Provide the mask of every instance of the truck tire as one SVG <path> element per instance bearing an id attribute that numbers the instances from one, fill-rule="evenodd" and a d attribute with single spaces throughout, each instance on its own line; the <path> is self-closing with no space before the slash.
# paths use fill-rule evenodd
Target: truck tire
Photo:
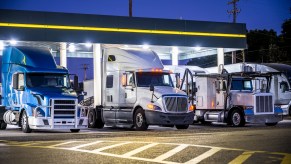
<path id="1" fill-rule="evenodd" d="M 138 130 L 143 131 L 148 129 L 148 124 L 146 123 L 146 119 L 144 111 L 142 108 L 139 108 L 135 111 L 134 116 L 134 125 L 137 131 Z"/>
<path id="2" fill-rule="evenodd" d="M 96 124 L 96 126 L 95 127 L 99 129 L 102 129 L 104 126 L 104 124 L 101 118 L 99 119 L 97 119 Z"/>
<path id="3" fill-rule="evenodd" d="M 97 120 L 95 110 L 94 109 L 90 109 L 88 115 L 88 128 L 96 128 L 96 124 Z"/>
<path id="4" fill-rule="evenodd" d="M 7 126 L 7 124 L 2 120 L 0 120 L 0 130 L 5 130 Z"/>
<path id="5" fill-rule="evenodd" d="M 277 122 L 273 122 L 275 123 L 265 123 L 266 126 L 273 126 L 277 125 Z"/>
<path id="6" fill-rule="evenodd" d="M 234 109 L 231 114 L 230 117 L 230 122 L 232 126 L 237 127 L 243 127 L 245 124 L 245 119 L 241 111 L 237 109 Z"/>
<path id="7" fill-rule="evenodd" d="M 180 129 L 178 130 L 183 129 L 188 129 L 189 125 L 175 125 L 177 129 Z"/>
<path id="8" fill-rule="evenodd" d="M 104 126 L 104 124 L 101 117 L 101 113 L 100 116 L 99 120 L 95 109 L 90 109 L 88 115 L 88 127 L 91 128 L 95 128 L 102 129 Z"/>
<path id="9" fill-rule="evenodd" d="M 32 130 L 30 128 L 28 122 L 28 117 L 26 113 L 26 111 L 23 111 L 21 119 L 21 127 L 23 132 L 26 133 L 31 133 Z"/>
<path id="10" fill-rule="evenodd" d="M 79 129 L 71 129 L 69 130 L 73 133 L 77 133 L 81 130 Z"/>
<path id="11" fill-rule="evenodd" d="M 289 116 L 291 116 L 291 107 L 290 105 L 288 112 Z"/>

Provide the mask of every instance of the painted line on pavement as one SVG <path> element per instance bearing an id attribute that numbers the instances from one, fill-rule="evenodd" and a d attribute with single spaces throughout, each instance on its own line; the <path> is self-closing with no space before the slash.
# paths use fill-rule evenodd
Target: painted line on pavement
<path id="1" fill-rule="evenodd" d="M 188 164 L 196 164 L 209 157 L 213 155 L 222 149 L 219 148 L 213 148 L 204 153 L 191 160 L 185 163 Z"/>
<path id="2" fill-rule="evenodd" d="M 82 144 L 71 148 L 69 149 L 73 149 L 72 150 L 81 148 L 89 146 L 103 142 L 104 141 L 96 141 L 94 142 L 88 143 L 86 144 Z"/>
<path id="3" fill-rule="evenodd" d="M 287 156 L 286 154 L 281 163 L 282 164 L 290 164 L 291 162 L 291 154 L 288 154 Z"/>
<path id="4" fill-rule="evenodd" d="M 7 141 L 2 144 L 7 144 L 6 146 L 34 147 L 35 148 L 46 148 L 53 149 L 68 150 L 80 152 L 84 152 L 88 153 L 101 155 L 120 158 L 127 159 L 143 161 L 150 162 L 167 163 L 172 164 L 178 164 L 180 163 L 169 161 L 164 161 L 168 158 L 183 150 L 188 147 L 196 147 L 211 148 L 209 150 L 191 160 L 186 162 L 187 164 L 191 163 L 198 163 L 207 158 L 210 157 L 219 151 L 222 150 L 245 151 L 243 153 L 231 161 L 230 163 L 242 163 L 251 157 L 254 153 L 275 154 L 284 156 L 284 159 L 282 156 L 282 164 L 290 163 L 291 159 L 291 154 L 285 153 L 276 152 L 258 151 L 253 151 L 241 149 L 227 148 L 208 146 L 204 145 L 184 144 L 171 143 L 143 142 L 138 142 L 130 141 L 132 142 L 122 141 L 110 141 L 102 140 L 96 141 L 71 147 L 72 148 L 64 147 L 56 147 L 59 146 L 64 145 L 75 142 L 81 142 L 79 141 L 69 141 L 58 144 L 47 146 L 42 146 L 30 144 L 20 144 L 22 143 L 16 144 L 16 141 Z M 138 153 L 146 150 L 157 145 L 175 145 L 178 146 L 154 159 L 138 157 L 132 156 Z M 130 144 L 134 144 L 136 143 L 147 143 L 148 145 L 143 146 L 139 148 L 135 149 L 121 155 L 111 153 L 103 152 L 105 150 L 118 147 L 123 145 Z M 119 143 L 92 150 L 78 149 L 83 147 L 93 145 L 102 142 L 106 142 Z"/>
<path id="5" fill-rule="evenodd" d="M 155 146 L 159 144 L 160 143 L 153 143 L 146 145 L 139 148 L 133 150 L 124 154 L 123 155 L 123 156 L 128 157 L 132 156 L 141 152 L 145 150 Z"/>
<path id="6" fill-rule="evenodd" d="M 183 150 L 189 146 L 188 144 L 182 144 L 173 149 L 155 158 L 154 161 L 161 162 L 159 161 L 163 161 L 168 158 L 179 152 Z"/>
<path id="7" fill-rule="evenodd" d="M 64 145 L 77 142 L 79 141 L 67 141 L 69 142 L 65 142 L 53 145 L 47 146 L 48 147 L 55 147 Z"/>
<path id="8" fill-rule="evenodd" d="M 117 144 L 116 144 L 104 147 L 93 150 L 91 151 L 95 152 L 99 152 L 109 149 L 113 148 L 127 144 L 131 143 L 133 142 L 125 142 Z"/>
<path id="9" fill-rule="evenodd" d="M 255 152 L 253 151 L 248 151 L 244 152 L 239 156 L 230 162 L 229 163 L 229 164 L 233 164 L 242 163 L 244 162 L 252 156 Z"/>

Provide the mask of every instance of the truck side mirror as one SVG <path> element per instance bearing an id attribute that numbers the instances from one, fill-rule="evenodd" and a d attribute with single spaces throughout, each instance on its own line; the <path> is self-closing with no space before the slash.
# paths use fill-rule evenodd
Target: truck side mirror
<path id="1" fill-rule="evenodd" d="M 80 95 L 86 96 L 87 94 L 87 92 L 82 91 Z"/>
<path id="2" fill-rule="evenodd" d="M 121 80 L 123 88 L 124 87 L 126 86 L 127 79 L 127 75 L 128 74 L 124 73 L 123 72 Z"/>
<path id="3" fill-rule="evenodd" d="M 17 89 L 20 91 L 24 91 L 25 87 L 24 89 L 24 86 L 21 86 Z"/>
<path id="4" fill-rule="evenodd" d="M 181 84 L 180 83 L 180 74 L 178 73 L 175 74 L 176 80 L 176 88 L 180 88 Z"/>
<path id="5" fill-rule="evenodd" d="M 13 74 L 13 89 L 18 89 L 18 74 Z"/>
<path id="6" fill-rule="evenodd" d="M 74 75 L 74 79 L 73 86 L 74 90 L 78 90 L 79 89 L 78 82 L 78 76 L 76 75 Z"/>
<path id="7" fill-rule="evenodd" d="M 193 94 L 192 92 L 193 96 L 198 90 L 199 89 L 195 87 L 194 89 L 193 87 Z"/>
<path id="8" fill-rule="evenodd" d="M 215 88 L 217 92 L 220 91 L 221 87 L 220 89 L 220 81 L 215 81 Z"/>
<path id="9" fill-rule="evenodd" d="M 154 91 L 154 85 L 151 84 L 150 87 L 150 91 Z"/>

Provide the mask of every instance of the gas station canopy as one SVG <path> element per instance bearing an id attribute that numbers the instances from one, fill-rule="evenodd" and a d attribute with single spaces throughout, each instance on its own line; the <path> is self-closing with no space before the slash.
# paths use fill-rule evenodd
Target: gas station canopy
<path id="1" fill-rule="evenodd" d="M 16 39 L 20 41 L 56 42 L 83 43 L 89 42 L 91 43 L 114 44 L 142 45 L 146 44 L 151 45 L 165 46 L 204 47 L 242 49 L 246 48 L 246 25 L 238 23 L 230 23 L 212 22 L 200 21 L 180 20 L 130 17 L 115 16 L 95 15 L 83 14 L 61 13 L 30 11 L 8 10 L 0 9 L 0 40 L 7 40 Z"/>

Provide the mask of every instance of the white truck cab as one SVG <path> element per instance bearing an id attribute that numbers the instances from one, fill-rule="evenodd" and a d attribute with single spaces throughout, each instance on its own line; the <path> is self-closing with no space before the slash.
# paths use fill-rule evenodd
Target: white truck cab
<path id="1" fill-rule="evenodd" d="M 103 80 L 102 87 L 102 104 L 89 110 L 89 127 L 103 127 L 102 123 L 108 126 L 126 127 L 130 128 L 134 126 L 137 130 L 146 130 L 149 125 L 176 126 L 177 129 L 184 129 L 188 128 L 189 124 L 192 124 L 194 115 L 193 110 L 193 106 L 189 105 L 187 95 L 182 91 L 174 87 L 169 71 L 163 70 L 163 66 L 158 56 L 155 52 L 149 50 L 111 48 L 104 50 L 103 57 L 103 67 L 102 76 Z M 92 96 L 93 81 L 84 81 L 84 91 L 88 93 L 87 97 Z"/>

